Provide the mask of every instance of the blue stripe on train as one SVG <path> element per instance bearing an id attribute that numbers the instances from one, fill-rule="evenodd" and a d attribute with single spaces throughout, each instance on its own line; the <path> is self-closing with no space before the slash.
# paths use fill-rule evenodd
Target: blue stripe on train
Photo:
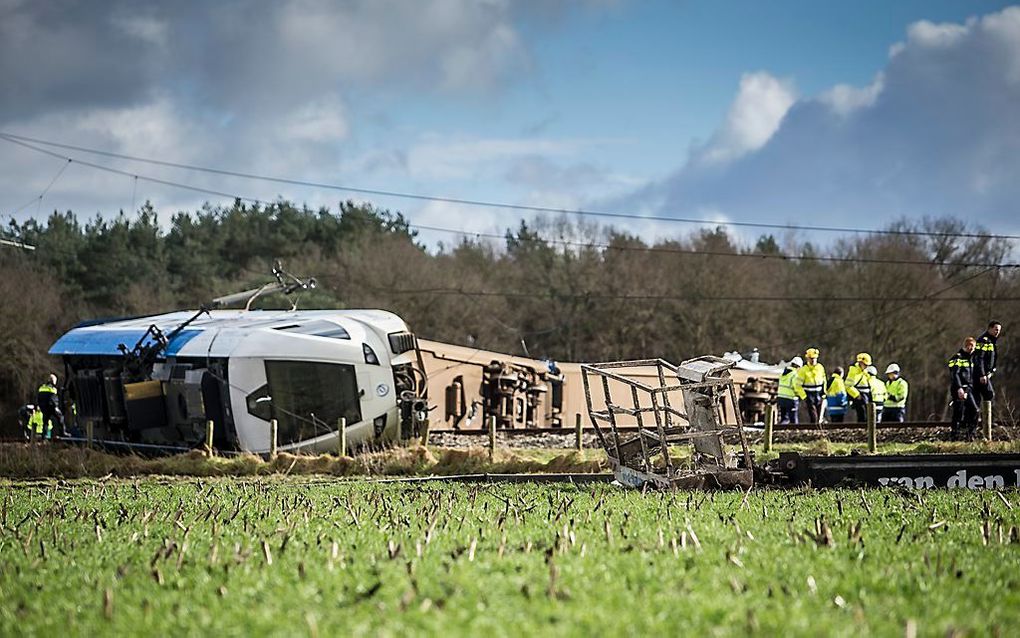
<path id="1" fill-rule="evenodd" d="M 122 354 L 117 345 L 123 344 L 130 350 L 145 335 L 146 329 L 121 329 L 117 330 L 80 328 L 71 330 L 58 339 L 51 347 L 49 351 L 49 355 L 98 355 L 117 356 Z M 176 356 L 186 343 L 203 331 L 199 330 L 184 330 L 171 341 L 167 349 L 166 356 Z"/>

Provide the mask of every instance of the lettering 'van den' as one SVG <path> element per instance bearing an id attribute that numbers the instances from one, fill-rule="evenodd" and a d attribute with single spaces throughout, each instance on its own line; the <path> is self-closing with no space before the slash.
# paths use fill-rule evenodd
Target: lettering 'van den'
<path id="1" fill-rule="evenodd" d="M 950 477 L 947 482 L 947 488 L 952 489 L 1000 489 L 1006 487 L 1004 476 L 996 474 L 983 476 L 978 474 L 968 475 L 967 470 L 960 470 Z M 1020 486 L 1020 470 L 1014 470 L 1014 474 L 1011 487 Z"/>

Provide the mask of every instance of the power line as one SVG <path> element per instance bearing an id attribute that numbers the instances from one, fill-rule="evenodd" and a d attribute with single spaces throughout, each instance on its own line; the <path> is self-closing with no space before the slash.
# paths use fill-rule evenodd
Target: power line
<path id="1" fill-rule="evenodd" d="M 0 131 L 0 138 L 13 142 L 27 142 L 131 161 L 225 176 L 306 187 L 412 200 L 437 202 L 480 207 L 544 213 L 566 214 L 579 216 L 689 224 L 704 226 L 729 226 L 794 231 L 804 231 L 902 236 L 947 237 L 957 237 L 987 239 L 1020 239 L 1020 235 L 980 233 L 919 231 L 888 229 L 867 229 L 840 227 L 737 221 L 720 221 L 716 222 L 693 218 L 658 216 L 644 216 L 631 213 L 582 209 L 572 209 L 423 194 L 277 177 L 148 158 L 39 139 Z"/>
<path id="2" fill-rule="evenodd" d="M 386 288 L 372 288 L 373 292 L 400 295 L 427 295 L 481 297 L 498 297 L 516 299 L 532 299 L 596 301 L 614 300 L 625 301 L 682 301 L 691 303 L 704 302 L 780 302 L 784 303 L 802 301 L 837 303 L 853 303 L 891 301 L 901 301 L 911 303 L 919 303 L 925 301 L 942 301 L 965 302 L 992 301 L 999 302 L 1020 301 L 1020 297 L 1000 297 L 992 299 L 984 297 L 958 296 L 954 297 L 937 297 L 940 291 L 929 295 L 908 297 L 900 296 L 893 297 L 887 296 L 762 296 L 740 295 L 709 296 L 687 295 L 623 294 L 599 293 L 594 292 L 565 294 L 518 291 L 470 290 L 450 288 L 394 289 Z M 942 291 L 953 288 L 960 284 L 955 284 Z M 988 270 L 977 274 L 985 274 Z"/>
<path id="3" fill-rule="evenodd" d="M 530 237 L 510 236 L 511 240 L 520 242 L 559 245 L 568 247 L 601 249 L 613 251 L 697 255 L 717 257 L 747 258 L 761 260 L 800 261 L 811 261 L 835 263 L 868 263 L 892 265 L 950 266 L 957 267 L 992 267 L 1013 268 L 1020 267 L 1020 264 L 1000 264 L 988 262 L 941 262 L 930 260 L 911 260 L 903 259 L 802 255 L 798 256 L 778 253 L 747 253 L 680 248 L 665 246 L 634 246 L 605 243 L 576 241 L 538 237 Z M 469 237 L 489 238 L 503 240 L 508 238 L 503 234 L 468 231 L 420 224 L 408 223 L 408 227 L 414 229 L 441 232 Z"/>
<path id="4" fill-rule="evenodd" d="M 1018 268 L 1020 264 L 997 264 L 985 262 L 945 262 L 882 258 L 848 257 L 808 255 L 763 254 L 702 250 L 660 246 L 641 247 L 592 242 L 585 242 L 544 238 L 513 237 L 514 241 L 552 244 L 571 247 L 667 254 L 682 254 L 763 260 L 798 261 L 812 261 L 834 263 L 868 263 L 892 265 L 917 265 L 930 266 Z M 140 180 L 211 195 L 263 205 L 272 205 L 268 201 L 134 173 L 66 156 L 34 145 L 17 136 L 0 133 L 0 139 L 66 161 L 61 171 L 73 162 L 99 170 L 132 178 L 134 186 Z M 473 232 L 436 226 L 408 223 L 408 228 L 467 236 L 505 239 L 504 234 Z M 134 158 L 118 154 L 49 142 L 54 146 L 128 159 Z M 152 163 L 196 170 L 206 170 L 161 161 L 138 159 Z M 292 182 L 276 178 L 265 178 L 271 181 Z M 209 172 L 233 174 L 208 168 Z M 41 200 L 42 194 L 28 203 Z M 59 173 L 45 190 L 51 188 Z M 916 234 L 910 233 L 897 231 L 897 234 Z M 957 236 L 972 236 L 965 233 Z"/>
<path id="5" fill-rule="evenodd" d="M 5 134 L 0 134 L 0 138 L 7 141 L 44 154 L 107 172 L 159 184 L 215 196 L 261 204 L 266 203 L 261 200 L 243 197 L 224 192 L 142 175 L 79 159 L 71 158 L 49 150 L 38 147 L 11 137 Z"/>
<path id="6" fill-rule="evenodd" d="M 818 333 L 793 341 L 769 345 L 759 348 L 761 351 L 780 349 L 800 344 L 811 343 L 823 338 L 842 333 L 848 330 L 904 310 L 923 302 L 930 301 L 957 300 L 953 298 L 946 298 L 937 296 L 968 283 L 996 269 L 991 267 L 962 279 L 949 285 L 916 299 L 895 298 L 887 299 L 881 301 L 905 301 L 906 303 L 885 311 L 870 315 L 859 320 L 842 324 L 823 333 Z M 962 298 L 974 301 L 992 301 L 992 299 L 970 298 Z M 1016 301 L 1016 298 L 1000 298 L 994 301 Z"/>

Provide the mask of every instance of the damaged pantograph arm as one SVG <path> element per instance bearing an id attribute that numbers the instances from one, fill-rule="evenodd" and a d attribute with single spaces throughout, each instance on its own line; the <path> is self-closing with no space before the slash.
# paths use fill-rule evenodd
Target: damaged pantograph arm
<path id="1" fill-rule="evenodd" d="M 732 362 L 717 357 L 703 356 L 675 365 L 660 359 L 622 361 L 581 365 L 582 377 L 589 416 L 598 438 L 605 450 L 617 479 L 623 484 L 636 487 L 647 485 L 662 488 L 750 488 L 753 483 L 752 463 L 743 430 L 735 392 L 729 372 Z M 727 396 L 736 426 L 725 426 L 723 415 Z M 690 446 L 690 459 L 670 455 L 677 446 Z M 727 450 L 726 438 L 736 439 L 740 447 L 739 456 Z"/>

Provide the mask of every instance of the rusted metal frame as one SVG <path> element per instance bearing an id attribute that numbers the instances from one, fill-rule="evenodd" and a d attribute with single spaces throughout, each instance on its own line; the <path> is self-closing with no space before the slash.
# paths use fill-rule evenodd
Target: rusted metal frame
<path id="1" fill-rule="evenodd" d="M 669 448 L 666 430 L 664 426 L 662 413 L 659 409 L 655 391 L 651 395 L 651 400 L 652 404 L 655 409 L 654 415 L 659 436 L 661 440 L 660 444 L 662 448 L 661 450 L 667 475 L 673 477 L 673 468 L 672 461 L 669 455 Z M 669 418 L 668 411 L 665 418 Z"/>
<path id="2" fill-rule="evenodd" d="M 581 367 L 592 370 L 593 374 L 614 379 L 626 385 L 636 385 L 646 391 L 651 392 L 652 388 L 639 381 L 628 378 L 628 377 L 594 367 L 585 365 Z"/>
<path id="3" fill-rule="evenodd" d="M 617 430 L 616 416 L 610 408 L 609 413 L 609 419 L 617 452 L 617 458 L 620 458 L 620 447 L 621 443 L 618 428 Z M 604 393 L 606 398 L 607 405 L 611 405 L 612 401 L 608 378 L 605 374 L 601 375 Z"/>
<path id="4" fill-rule="evenodd" d="M 738 407 L 738 402 L 736 394 L 735 385 L 731 379 L 729 385 L 729 392 L 732 406 L 735 414 L 736 428 L 738 432 L 746 469 L 750 469 L 753 467 L 743 427 L 741 410 Z"/>
<path id="5" fill-rule="evenodd" d="M 716 388 L 730 382 L 726 379 L 717 377 L 711 377 L 703 382 L 681 382 L 680 384 L 672 386 L 664 386 L 659 388 L 660 391 L 676 391 L 685 389 L 689 390 L 708 389 Z"/>
<path id="6" fill-rule="evenodd" d="M 647 367 L 660 365 L 664 361 L 661 359 L 641 359 L 639 360 L 625 360 L 610 362 L 590 364 L 583 364 L 586 366 L 596 370 L 601 370 L 625 368 Z"/>
<path id="7" fill-rule="evenodd" d="M 643 424 L 642 415 L 640 411 L 640 401 L 638 391 L 636 385 L 631 385 L 631 396 L 634 407 L 633 417 L 634 415 L 638 429 L 638 436 L 640 443 L 642 454 L 642 459 L 646 470 L 652 467 L 652 463 L 649 457 L 644 435 L 642 434 Z"/>
<path id="8" fill-rule="evenodd" d="M 597 421 L 596 415 L 593 408 L 590 388 L 588 375 L 589 371 L 586 366 L 581 366 L 582 370 L 582 383 L 589 414 L 589 419 L 595 430 L 598 439 L 604 450 L 608 452 L 609 448 L 604 435 Z M 608 415 L 606 419 L 608 422 Z"/>
<path id="9" fill-rule="evenodd" d="M 710 430 L 693 430 L 681 432 L 676 432 L 666 433 L 664 437 L 658 440 L 673 442 L 679 442 L 703 437 L 732 434 L 733 430 L 729 428 L 719 428 Z M 649 437 L 655 437 L 660 436 L 655 431 L 648 429 L 644 429 L 639 431 Z"/>

